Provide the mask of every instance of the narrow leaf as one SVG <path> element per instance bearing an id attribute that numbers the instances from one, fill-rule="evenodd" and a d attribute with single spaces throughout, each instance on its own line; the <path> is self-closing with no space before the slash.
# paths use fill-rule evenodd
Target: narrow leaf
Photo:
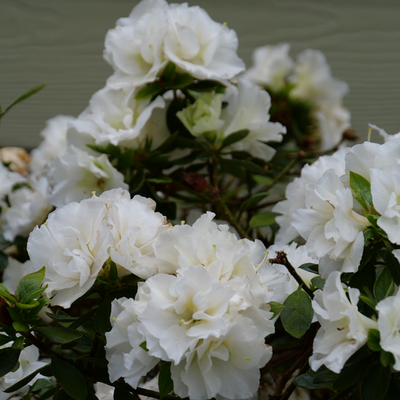
<path id="1" fill-rule="evenodd" d="M 4 390 L 4 392 L 9 393 L 10 393 L 14 392 L 27 385 L 36 375 L 45 371 L 47 371 L 51 370 L 50 364 L 47 364 L 28 375 L 16 383 Z"/>
<path id="2" fill-rule="evenodd" d="M 169 83 L 172 81 L 175 75 L 176 71 L 176 67 L 174 63 L 170 61 L 166 66 L 163 72 L 163 76 L 166 82 Z"/>
<path id="3" fill-rule="evenodd" d="M 310 263 L 305 263 L 301 265 L 298 267 L 306 271 L 314 274 L 318 274 L 318 264 Z"/>
<path id="4" fill-rule="evenodd" d="M 354 194 L 360 203 L 364 208 L 368 209 L 372 206 L 372 202 L 371 185 L 369 181 L 360 175 L 351 171 L 350 172 L 350 186 Z"/>
<path id="5" fill-rule="evenodd" d="M 252 175 L 253 180 L 257 183 L 267 186 L 269 186 L 273 183 L 273 179 L 270 178 L 270 177 L 259 175 Z"/>
<path id="6" fill-rule="evenodd" d="M 175 89 L 183 88 L 193 83 L 194 79 L 193 77 L 187 74 L 179 74 L 177 73 L 173 82 L 168 85 L 170 88 Z"/>
<path id="7" fill-rule="evenodd" d="M 373 351 L 381 351 L 382 349 L 380 345 L 380 334 L 379 330 L 375 329 L 369 329 L 368 334 L 368 339 L 367 343 L 369 348 Z"/>
<path id="8" fill-rule="evenodd" d="M 74 329 L 67 328 L 63 327 L 36 327 L 34 330 L 42 336 L 54 342 L 63 344 L 71 342 L 78 339 L 82 337 L 82 334 Z"/>
<path id="9" fill-rule="evenodd" d="M 243 130 L 237 131 L 224 138 L 220 149 L 222 149 L 231 145 L 245 138 L 251 132 L 247 129 L 245 129 Z"/>
<path id="10" fill-rule="evenodd" d="M 102 334 L 104 334 L 109 331 L 111 330 L 110 316 L 111 312 L 111 302 L 106 300 L 99 307 L 95 315 L 95 327 L 96 331 Z"/>
<path id="11" fill-rule="evenodd" d="M 393 294 L 394 292 L 395 286 L 392 278 L 388 270 L 389 269 L 384 268 L 378 277 L 376 281 L 373 289 L 374 295 L 376 299 L 378 302 Z"/>
<path id="12" fill-rule="evenodd" d="M 396 257 L 393 254 L 390 249 L 384 248 L 386 249 L 382 249 L 380 253 L 385 262 L 386 265 L 395 283 L 399 286 L 400 284 L 400 264 Z"/>
<path id="13" fill-rule="evenodd" d="M 28 90 L 27 92 L 20 96 L 15 100 L 4 110 L 3 115 L 8 111 L 14 106 L 19 103 L 28 98 L 42 89 L 47 84 L 40 84 Z"/>
<path id="14" fill-rule="evenodd" d="M 162 87 L 158 81 L 156 81 L 146 85 L 146 86 L 139 90 L 135 96 L 135 99 L 138 100 L 144 99 L 144 98 L 156 95 L 157 94 L 162 90 Z"/>
<path id="15" fill-rule="evenodd" d="M 282 304 L 274 301 L 272 301 L 268 303 L 270 306 L 270 310 L 273 314 L 273 316 L 272 318 L 276 317 L 285 307 L 286 306 Z"/>

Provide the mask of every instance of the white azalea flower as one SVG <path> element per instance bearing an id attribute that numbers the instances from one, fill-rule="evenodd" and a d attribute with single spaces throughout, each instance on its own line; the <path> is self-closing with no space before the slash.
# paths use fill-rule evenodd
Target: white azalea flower
<path id="1" fill-rule="evenodd" d="M 180 70 L 188 73 L 192 76 L 199 79 L 213 79 L 217 80 L 226 79 L 230 79 L 245 69 L 244 63 L 237 55 L 238 40 L 235 32 L 226 26 L 212 20 L 209 16 L 206 11 L 197 6 L 189 7 L 186 3 L 178 5 L 171 5 L 167 12 L 168 24 L 168 30 L 165 37 L 163 50 L 166 58 L 174 63 Z"/>
<path id="2" fill-rule="evenodd" d="M 47 198 L 49 190 L 49 185 L 45 176 L 34 177 L 32 175 L 29 180 L 31 188 L 25 187 L 20 188 L 12 192 L 8 196 L 9 207 L 4 208 L 0 216 L 0 229 L 7 240 L 13 241 L 17 235 L 23 236 L 27 236 L 37 224 L 42 224 L 53 207 L 48 203 Z"/>
<path id="3" fill-rule="evenodd" d="M 174 382 L 174 392 L 182 398 L 192 398 L 203 400 L 211 398 L 221 399 L 247 399 L 255 395 L 258 389 L 260 376 L 259 369 L 269 361 L 272 355 L 272 348 L 265 344 L 264 339 L 265 331 L 260 330 L 250 318 L 241 316 L 237 318 L 226 333 L 218 337 L 210 337 L 193 349 L 188 351 L 178 364 L 171 364 L 171 375 Z"/>
<path id="4" fill-rule="evenodd" d="M 393 243 L 400 244 L 400 169 L 399 163 L 388 167 L 388 170 L 373 168 L 371 170 L 371 189 L 373 204 L 375 208 L 381 215 L 377 220 L 377 224 L 387 233 L 389 240 Z"/>
<path id="5" fill-rule="evenodd" d="M 143 333 L 144 329 L 138 318 L 133 299 L 121 298 L 113 301 L 111 314 L 110 318 L 112 326 L 112 330 L 106 333 L 106 357 L 108 361 L 108 369 L 111 382 L 123 377 L 127 383 L 136 388 L 141 377 L 151 370 L 160 360 L 152 355 L 140 346 L 146 340 Z"/>
<path id="6" fill-rule="evenodd" d="M 224 100 L 228 102 L 228 106 L 221 111 L 221 119 L 226 122 L 222 129 L 224 138 L 240 130 L 247 129 L 251 132 L 244 139 L 228 147 L 229 149 L 247 151 L 256 157 L 262 158 L 268 161 L 273 157 L 276 151 L 264 142 L 278 142 L 282 141 L 282 134 L 286 133 L 286 128 L 279 123 L 269 122 L 269 112 L 271 104 L 271 100 L 268 93 L 244 78 L 239 78 L 237 87 L 232 85 L 227 89 Z"/>
<path id="7" fill-rule="evenodd" d="M 309 184 L 305 192 L 306 196 L 305 203 L 307 208 L 298 210 L 294 213 L 292 224 L 305 240 L 308 252 L 311 256 L 320 258 L 328 256 L 328 258 L 336 262 L 334 269 L 344 272 L 356 272 L 362 255 L 364 246 L 363 231 L 369 223 L 367 219 L 353 210 L 353 199 L 351 190 L 345 187 L 333 170 L 327 170 L 316 184 Z M 320 267 L 321 277 L 326 278 L 331 271 L 332 263 L 328 267 L 322 263 Z"/>
<path id="8" fill-rule="evenodd" d="M 380 342 L 381 347 L 386 351 L 392 353 L 395 359 L 394 369 L 398 371 L 400 370 L 400 339 L 399 335 L 400 327 L 399 317 L 400 313 L 400 292 L 393 296 L 390 296 L 382 300 L 377 304 L 376 308 L 379 313 L 378 321 L 378 325 L 381 339 Z M 396 258 L 399 259 L 399 250 L 397 250 Z"/>
<path id="9" fill-rule="evenodd" d="M 69 146 L 66 153 L 62 158 L 58 157 L 49 164 L 48 179 L 53 188 L 48 199 L 50 203 L 56 206 L 61 206 L 74 201 L 78 201 L 90 197 L 93 191 L 100 193 L 106 190 L 118 187 L 128 190 L 128 186 L 123 180 L 123 175 L 113 167 L 105 154 L 98 157 L 91 156 L 87 153 L 73 146 Z"/>
<path id="10" fill-rule="evenodd" d="M 376 167 L 375 162 L 376 157 L 380 149 L 381 145 L 374 143 L 369 142 L 365 142 L 354 146 L 347 152 L 345 160 L 346 164 L 346 175 L 349 175 L 350 171 L 358 174 L 362 176 L 369 181 L 371 181 L 371 168 Z"/>
<path id="11" fill-rule="evenodd" d="M 40 270 L 43 266 L 47 267 L 44 281 L 48 286 L 45 293 L 48 297 L 52 297 L 51 304 L 68 308 L 78 298 L 88 291 L 94 283 L 104 263 L 109 257 L 108 250 L 113 244 L 112 234 L 107 222 L 107 209 L 105 204 L 100 200 L 94 198 L 85 200 L 80 203 L 71 203 L 58 209 L 49 215 L 47 222 L 40 227 L 36 227 L 30 235 L 28 240 L 27 249 L 35 270 Z"/>
<path id="12" fill-rule="evenodd" d="M 312 303 L 315 314 L 321 326 L 314 340 L 313 350 L 313 354 L 310 358 L 310 366 L 315 372 L 323 365 L 330 369 L 336 373 L 340 373 L 346 361 L 360 348 L 367 342 L 368 329 L 376 329 L 378 324 L 360 313 L 357 308 L 359 293 L 359 289 L 349 288 L 347 289 L 349 300 L 340 280 L 340 272 L 335 271 L 331 273 L 325 283 L 323 291 L 317 289 L 314 299 Z"/>
<path id="13" fill-rule="evenodd" d="M 17 396 L 23 396 L 28 393 L 28 384 L 32 384 L 38 379 L 43 378 L 43 376 L 39 374 L 29 382 L 23 387 L 14 393 L 4 393 L 3 390 L 7 389 L 32 373 L 38 369 L 46 365 L 46 363 L 38 361 L 39 357 L 39 351 L 35 346 L 31 345 L 23 349 L 20 354 L 19 359 L 19 368 L 14 372 L 10 372 L 0 378 L 0 400 L 14 399 L 21 398 Z M 8 343 L 5 347 L 9 347 Z"/>
<path id="14" fill-rule="evenodd" d="M 323 101 L 336 101 L 341 99 L 348 91 L 348 86 L 345 82 L 331 76 L 331 71 L 329 66 L 323 53 L 317 50 L 307 49 L 300 53 L 296 60 L 295 74 L 292 80 L 296 86 L 290 93 L 291 96 L 303 99 L 315 103 Z"/>
<path id="15" fill-rule="evenodd" d="M 156 109 L 164 109 L 165 105 L 164 99 L 160 96 L 150 103 L 150 99 L 140 100 L 135 100 L 136 88 L 129 88 L 113 89 L 109 87 L 105 87 L 94 94 L 91 99 L 88 108 L 75 120 L 70 123 L 68 131 L 68 143 L 90 152 L 86 145 L 93 144 L 100 146 L 106 146 L 110 144 L 130 148 L 137 148 L 144 144 L 146 139 L 153 139 L 155 147 L 167 138 L 165 128 L 156 130 L 149 129 L 150 120 Z M 165 127 L 165 117 L 158 116 Z"/>
<path id="16" fill-rule="evenodd" d="M 333 169 L 338 177 L 345 173 L 345 155 L 350 149 L 346 148 L 339 150 L 330 156 L 322 156 L 311 165 L 307 164 L 303 167 L 300 178 L 295 178 L 294 181 L 287 185 L 285 194 L 287 199 L 278 203 L 274 206 L 273 211 L 282 214 L 276 217 L 276 221 L 280 226 L 275 242 L 277 244 L 288 244 L 299 236 L 299 233 L 292 223 L 292 216 L 297 210 L 306 208 L 305 201 L 305 193 L 306 187 L 310 184 L 315 184 L 328 169 Z"/>
<path id="17" fill-rule="evenodd" d="M 96 382 L 94 385 L 95 393 L 96 397 L 100 400 L 113 400 L 114 398 L 114 394 L 115 388 L 112 386 L 105 384 L 101 382 Z"/>
<path id="18" fill-rule="evenodd" d="M 104 58 L 114 69 L 114 74 L 108 79 L 107 83 L 114 87 L 120 88 L 126 85 L 138 86 L 148 82 L 154 81 L 164 68 L 168 62 L 164 57 L 163 46 L 168 27 L 168 23 L 166 15 L 167 3 L 161 0 L 157 1 L 148 0 L 140 2 L 132 11 L 129 18 L 123 18 L 117 21 L 115 28 L 108 31 L 105 40 Z"/>
<path id="19" fill-rule="evenodd" d="M 321 150 L 328 150 L 333 148 L 341 142 L 344 132 L 351 127 L 350 120 L 351 119 L 350 112 L 338 101 L 333 101 L 329 102 L 325 102 L 319 106 L 315 113 L 318 123 L 319 129 L 321 136 Z"/>
<path id="20" fill-rule="evenodd" d="M 59 115 L 50 119 L 46 123 L 46 127 L 42 130 L 40 134 L 43 139 L 37 148 L 33 149 L 31 153 L 31 157 L 30 170 L 35 174 L 41 174 L 44 170 L 45 166 L 57 156 L 61 157 L 65 154 L 67 147 L 67 142 L 66 137 L 68 124 L 75 119 L 71 116 Z"/>
<path id="21" fill-rule="evenodd" d="M 153 200 L 142 197 L 138 195 L 131 199 L 129 193 L 121 189 L 114 189 L 104 193 L 98 198 L 107 204 L 108 216 L 108 220 L 114 239 L 114 243 L 110 250 L 110 257 L 117 265 L 120 275 L 125 275 L 129 273 L 133 273 L 141 278 L 146 279 L 159 272 L 170 272 L 167 270 L 159 271 L 159 266 L 156 261 L 152 244 L 162 232 L 168 230 L 170 226 L 163 215 L 155 211 L 156 204 Z"/>
<path id="22" fill-rule="evenodd" d="M 290 74 L 294 66 L 294 62 L 289 55 L 290 45 L 287 43 L 282 43 L 274 46 L 269 45 L 257 48 L 253 54 L 253 66 L 246 71 L 245 74 L 246 78 L 255 84 L 260 85 L 266 85 L 276 91 L 282 89 L 286 82 L 286 79 Z"/>

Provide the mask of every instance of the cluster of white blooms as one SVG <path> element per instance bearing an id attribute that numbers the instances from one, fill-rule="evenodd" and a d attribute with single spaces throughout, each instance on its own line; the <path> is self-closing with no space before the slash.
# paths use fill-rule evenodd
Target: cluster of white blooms
<path id="1" fill-rule="evenodd" d="M 235 32 L 226 26 L 212 20 L 204 10 L 197 6 L 189 7 L 187 3 L 179 4 L 169 4 L 163 0 L 144 0 L 135 7 L 127 18 L 122 18 L 117 21 L 116 27 L 108 32 L 106 37 L 104 56 L 105 60 L 111 64 L 115 72 L 107 82 L 114 87 L 121 87 L 127 84 L 135 86 L 154 81 L 162 73 L 169 60 L 177 66 L 179 72 L 185 72 L 198 79 L 230 79 L 244 70 L 244 63 L 237 55 L 238 40 Z"/>
<path id="2" fill-rule="evenodd" d="M 341 142 L 343 134 L 350 126 L 350 113 L 342 104 L 342 99 L 348 90 L 348 86 L 345 82 L 333 77 L 329 66 L 322 52 L 310 49 L 305 50 L 297 56 L 295 63 L 289 55 L 290 45 L 286 43 L 273 46 L 269 45 L 256 49 L 253 56 L 253 67 L 246 72 L 246 77 L 256 84 L 268 87 L 275 91 L 281 90 L 288 82 L 294 86 L 290 93 L 291 97 L 305 100 L 313 104 L 313 115 L 316 120 L 321 138 L 321 149 L 326 150 L 334 148 Z"/>
<path id="3" fill-rule="evenodd" d="M 183 224 L 162 232 L 152 244 L 155 259 L 160 272 L 150 277 L 140 285 L 135 299 L 122 298 L 113 301 L 111 317 L 112 330 L 106 334 L 107 344 L 106 348 L 111 382 L 123 377 L 127 382 L 136 388 L 140 378 L 153 368 L 160 360 L 171 362 L 171 373 L 174 384 L 174 392 L 179 396 L 200 399 L 224 397 L 234 399 L 248 398 L 257 391 L 259 380 L 259 368 L 266 364 L 272 355 L 272 349 L 265 345 L 264 338 L 275 331 L 267 303 L 282 298 L 282 287 L 288 283 L 287 271 L 279 270 L 265 262 L 266 249 L 259 241 L 253 242 L 246 239 L 238 240 L 234 234 L 228 232 L 228 226 L 214 224 L 212 212 L 203 215 L 191 226 Z"/>
<path id="4" fill-rule="evenodd" d="M 309 255 L 319 261 L 319 271 L 324 279 L 334 270 L 345 272 L 356 272 L 363 253 L 364 244 L 363 231 L 369 224 L 368 220 L 362 213 L 361 207 L 353 197 L 349 184 L 349 168 L 352 158 L 353 150 L 346 148 L 338 151 L 331 156 L 323 156 L 311 165 L 307 165 L 302 169 L 301 176 L 288 185 L 286 189 L 286 200 L 280 202 L 274 207 L 274 211 L 283 214 L 275 218 L 281 227 L 277 236 L 276 243 L 283 244 L 289 243 L 300 235 L 306 240 L 306 247 Z"/>

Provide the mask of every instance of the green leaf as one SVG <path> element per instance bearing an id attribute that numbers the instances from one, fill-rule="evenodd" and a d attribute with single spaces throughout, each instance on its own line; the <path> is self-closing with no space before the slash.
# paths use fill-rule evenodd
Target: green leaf
<path id="1" fill-rule="evenodd" d="M 380 334 L 379 330 L 375 329 L 369 329 L 368 334 L 368 341 L 367 343 L 369 348 L 373 351 L 381 351 L 382 349 L 380 345 Z"/>
<path id="2" fill-rule="evenodd" d="M 166 66 L 163 72 L 163 76 L 166 82 L 169 83 L 174 79 L 176 71 L 176 67 L 174 63 L 170 61 Z"/>
<path id="3" fill-rule="evenodd" d="M 171 201 L 161 202 L 159 201 L 156 206 L 156 211 L 167 217 L 168 219 L 173 220 L 176 218 L 177 206 L 176 202 Z"/>
<path id="4" fill-rule="evenodd" d="M 4 392 L 9 393 L 10 393 L 14 392 L 27 385 L 35 376 L 44 371 L 48 371 L 51 370 L 50 364 L 47 364 L 28 375 L 11 386 L 7 388 Z"/>
<path id="5" fill-rule="evenodd" d="M 302 290 L 300 286 L 297 290 L 287 297 L 284 303 L 285 307 L 280 316 L 283 327 L 289 334 L 296 338 L 302 337 L 308 330 L 312 322 L 313 312 L 309 296 Z"/>
<path id="6" fill-rule="evenodd" d="M 42 89 L 47 84 L 40 84 L 42 85 L 38 85 L 28 90 L 27 92 L 20 96 L 15 100 L 3 111 L 3 115 L 8 111 L 14 106 L 19 103 L 28 98 Z"/>
<path id="7" fill-rule="evenodd" d="M 174 149 L 175 147 L 175 143 L 178 137 L 179 133 L 179 131 L 177 131 L 172 134 L 168 136 L 168 138 L 155 149 L 154 148 L 153 152 L 158 152 L 165 153 L 170 151 Z"/>
<path id="8" fill-rule="evenodd" d="M 400 264 L 396 257 L 395 257 L 390 249 L 386 248 L 385 248 L 380 251 L 380 254 L 384 260 L 385 264 L 387 267 L 391 276 L 396 284 L 396 285 L 400 286 Z"/>
<path id="9" fill-rule="evenodd" d="M 259 175 L 252 175 L 253 180 L 257 183 L 267 186 L 269 186 L 273 183 L 273 179 L 270 178 L 270 177 Z"/>
<path id="10" fill-rule="evenodd" d="M 26 338 L 22 337 L 22 336 L 15 339 L 14 342 L 11 347 L 14 349 L 21 350 L 25 349 L 24 348 L 24 339 Z"/>
<path id="11" fill-rule="evenodd" d="M 267 192 L 262 192 L 255 194 L 248 198 L 242 203 L 240 208 L 240 212 L 244 212 L 246 210 L 264 199 L 270 194 Z"/>
<path id="12" fill-rule="evenodd" d="M 54 342 L 63 344 L 71 342 L 80 338 L 82 334 L 74 329 L 67 328 L 63 327 L 37 327 L 33 330 L 38 333 L 42 336 Z"/>
<path id="13" fill-rule="evenodd" d="M 156 178 L 150 178 L 146 180 L 149 182 L 160 184 L 170 183 L 174 181 L 169 177 L 165 176 L 162 177 Z"/>
<path id="14" fill-rule="evenodd" d="M 0 349 L 0 377 L 4 376 L 4 375 L 13 370 L 18 362 L 21 351 L 22 350 L 10 348 Z"/>
<path id="15" fill-rule="evenodd" d="M 317 276 L 311 279 L 311 284 L 315 286 L 318 289 L 323 290 L 325 284 L 325 280 L 324 280 L 319 276 Z"/>
<path id="16" fill-rule="evenodd" d="M 359 297 L 360 300 L 362 301 L 374 310 L 375 310 L 375 306 L 376 304 L 368 297 L 362 294 L 360 294 Z"/>
<path id="17" fill-rule="evenodd" d="M 142 186 L 144 182 L 145 178 L 145 172 L 143 168 L 141 168 L 137 170 L 135 175 L 130 184 L 130 190 L 131 192 L 135 192 L 139 190 Z"/>
<path id="18" fill-rule="evenodd" d="M 177 73 L 174 80 L 167 86 L 173 89 L 176 89 L 183 88 L 193 83 L 194 79 L 193 77 L 187 74 L 181 74 Z"/>
<path id="19" fill-rule="evenodd" d="M 8 343 L 13 340 L 13 339 L 8 336 L 1 334 L 0 335 L 0 347 L 1 347 L 7 343 Z"/>
<path id="20" fill-rule="evenodd" d="M 245 130 L 240 130 L 235 132 L 224 138 L 224 139 L 220 148 L 221 149 L 222 149 L 231 145 L 243 139 L 247 136 L 248 136 L 250 132 L 248 129 L 243 129 Z"/>
<path id="21" fill-rule="evenodd" d="M 389 352 L 383 351 L 382 351 L 380 355 L 380 360 L 381 364 L 385 367 L 389 365 L 390 364 L 395 364 L 395 360 L 393 354 Z"/>
<path id="22" fill-rule="evenodd" d="M 350 172 L 350 186 L 354 194 L 356 199 L 361 205 L 364 209 L 368 210 L 372 207 L 372 202 L 371 185 L 369 181 L 360 175 L 351 171 Z"/>
<path id="23" fill-rule="evenodd" d="M 273 314 L 273 316 L 272 318 L 276 317 L 285 307 L 286 306 L 282 304 L 274 301 L 270 301 L 268 304 L 270 305 L 270 310 Z"/>
<path id="24" fill-rule="evenodd" d="M 17 301 L 10 293 L 8 289 L 4 285 L 0 284 L 0 297 L 11 302 L 11 303 L 16 304 L 17 302 Z"/>
<path id="25" fill-rule="evenodd" d="M 65 360 L 60 358 L 53 353 L 51 357 L 51 365 L 53 372 L 54 376 L 65 391 L 68 395 L 77 400 L 86 400 L 87 390 L 86 383 L 84 378 L 77 368 Z"/>
<path id="26" fill-rule="evenodd" d="M 102 334 L 104 334 L 109 331 L 111 330 L 110 316 L 111 312 L 111 303 L 108 299 L 102 303 L 101 304 L 97 310 L 95 316 L 95 327 L 96 331 Z"/>
<path id="27" fill-rule="evenodd" d="M 139 90 L 135 96 L 135 99 L 138 100 L 144 99 L 144 98 L 156 95 L 162 90 L 162 86 L 160 85 L 159 81 L 155 81 L 155 82 L 148 83 L 146 86 Z"/>
<path id="28" fill-rule="evenodd" d="M 33 393 L 42 391 L 43 393 L 43 389 L 48 389 L 53 388 L 55 387 L 55 383 L 53 381 L 46 379 L 39 378 L 41 379 L 37 379 L 33 385 L 31 387 Z M 51 375 L 52 375 L 51 365 L 49 364 L 41 368 L 48 368 Z"/>
<path id="29" fill-rule="evenodd" d="M 118 147 L 110 143 L 106 146 L 99 146 L 91 144 L 86 144 L 87 147 L 99 153 L 109 154 L 112 155 L 119 156 L 121 153 L 121 149 Z"/>
<path id="30" fill-rule="evenodd" d="M 361 394 L 363 400 L 383 400 L 388 389 L 390 383 L 391 373 L 389 367 L 383 367 L 379 362 L 375 362 L 369 367 L 364 376 L 363 380 L 361 384 Z"/>
<path id="31" fill-rule="evenodd" d="M 241 166 L 245 169 L 249 171 L 254 173 L 261 174 L 265 173 L 265 169 L 261 166 L 253 162 L 252 162 L 245 160 L 232 160 L 236 163 Z"/>
<path id="32" fill-rule="evenodd" d="M 137 400 L 138 398 L 128 391 L 118 385 L 116 385 L 113 396 L 114 400 Z"/>
<path id="33" fill-rule="evenodd" d="M 28 332 L 29 330 L 29 325 L 27 323 L 20 321 L 14 321 L 12 324 L 13 328 L 18 332 Z"/>
<path id="34" fill-rule="evenodd" d="M 261 212 L 253 216 L 250 221 L 249 225 L 249 229 L 266 226 L 272 225 L 275 221 L 275 217 L 279 215 L 280 214 L 268 211 L 264 211 L 266 212 Z"/>
<path id="35" fill-rule="evenodd" d="M 318 264 L 310 263 L 305 263 L 301 265 L 298 267 L 308 272 L 315 274 L 319 274 L 318 269 Z"/>
<path id="36" fill-rule="evenodd" d="M 164 362 L 160 370 L 159 375 L 158 382 L 160 397 L 161 399 L 166 396 L 173 391 L 173 382 L 171 376 L 171 370 L 170 372 L 171 363 L 169 362 Z"/>
<path id="37" fill-rule="evenodd" d="M 0 250 L 0 270 L 4 270 L 8 265 L 8 256 L 5 254 Z"/>
<path id="38" fill-rule="evenodd" d="M 41 285 L 45 276 L 45 266 L 38 271 L 33 273 L 31 273 L 26 275 L 22 277 L 18 283 L 15 294 L 18 299 L 20 303 L 28 303 L 36 297 L 42 292 Z"/>
<path id="39" fill-rule="evenodd" d="M 378 302 L 384 299 L 389 296 L 393 295 L 395 287 L 393 280 L 390 273 L 389 273 L 388 269 L 384 268 L 378 277 L 376 281 L 373 289 L 374 295 L 377 301 Z"/>
<path id="40" fill-rule="evenodd" d="M 294 379 L 293 383 L 298 386 L 311 390 L 324 389 L 332 389 L 332 385 L 338 375 L 327 369 L 327 368 L 323 366 L 316 372 L 309 370 L 307 373 L 300 375 Z"/>
<path id="41" fill-rule="evenodd" d="M 147 352 L 150 350 L 147 348 L 147 344 L 145 340 L 144 342 L 142 342 L 139 346 Z"/>

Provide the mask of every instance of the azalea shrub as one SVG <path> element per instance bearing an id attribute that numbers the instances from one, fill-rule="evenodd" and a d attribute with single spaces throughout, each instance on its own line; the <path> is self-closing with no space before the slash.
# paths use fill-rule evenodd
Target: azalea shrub
<path id="1" fill-rule="evenodd" d="M 256 49 L 249 70 L 237 55 L 238 39 L 233 29 L 212 20 L 202 8 L 158 0 L 143 0 L 105 36 L 104 58 L 114 70 L 104 88 L 93 94 L 86 109 L 77 117 L 60 115 L 50 119 L 41 133 L 43 140 L 32 152 L 12 147 L 0 149 L 0 361 L 0 399 L 111 400 L 156 398 L 169 399 L 314 399 L 397 400 L 400 392 L 400 205 L 400 135 L 388 135 L 383 129 L 370 125 L 382 135 L 384 143 L 350 144 L 356 138 L 350 124 L 350 113 L 341 103 L 349 86 L 333 76 L 323 53 L 308 48 L 292 60 L 288 43 Z M 9 110 L 44 87 L 40 85 L 20 96 L 0 113 L 3 119 Z"/>

